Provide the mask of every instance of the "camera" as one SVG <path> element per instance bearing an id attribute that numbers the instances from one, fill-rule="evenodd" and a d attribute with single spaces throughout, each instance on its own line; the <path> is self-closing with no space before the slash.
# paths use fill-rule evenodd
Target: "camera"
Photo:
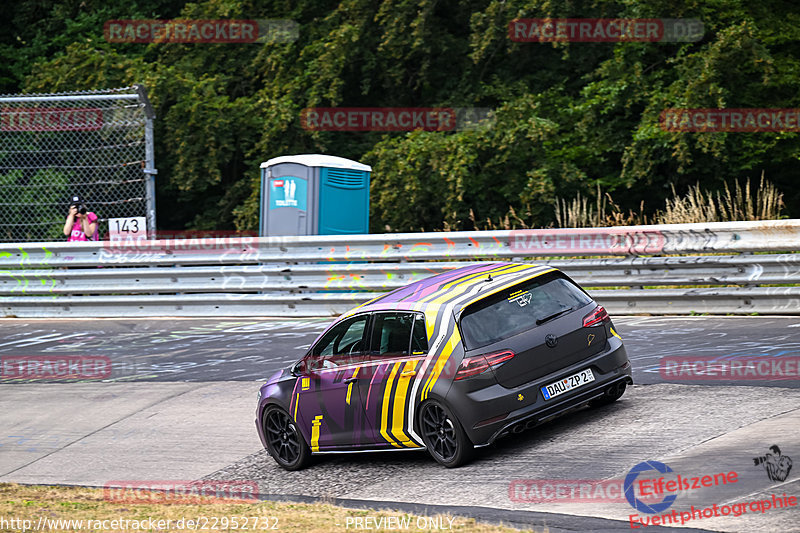
<path id="1" fill-rule="evenodd" d="M 72 207 L 76 207 L 78 212 L 82 215 L 84 215 L 87 213 L 87 209 L 85 205 L 81 196 L 76 194 L 71 197 L 70 210 Z"/>

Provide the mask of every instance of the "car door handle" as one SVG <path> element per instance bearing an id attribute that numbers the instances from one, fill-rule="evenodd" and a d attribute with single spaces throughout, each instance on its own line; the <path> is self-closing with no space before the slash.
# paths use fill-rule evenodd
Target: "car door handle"
<path id="1" fill-rule="evenodd" d="M 349 377 L 351 378 L 344 379 L 344 383 L 347 384 L 353 383 L 353 382 L 357 381 L 358 378 L 356 377 Z"/>
<path id="2" fill-rule="evenodd" d="M 414 370 L 407 370 L 409 371 L 404 371 L 401 373 L 401 377 L 411 377 L 415 376 L 417 372 Z"/>

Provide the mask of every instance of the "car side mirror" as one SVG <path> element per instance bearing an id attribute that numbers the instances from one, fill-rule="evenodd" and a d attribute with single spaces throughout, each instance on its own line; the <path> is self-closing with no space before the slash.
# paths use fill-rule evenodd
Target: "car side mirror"
<path id="1" fill-rule="evenodd" d="M 300 375 L 306 373 L 307 369 L 307 362 L 305 358 L 300 360 L 293 366 L 291 371 L 293 375 Z"/>

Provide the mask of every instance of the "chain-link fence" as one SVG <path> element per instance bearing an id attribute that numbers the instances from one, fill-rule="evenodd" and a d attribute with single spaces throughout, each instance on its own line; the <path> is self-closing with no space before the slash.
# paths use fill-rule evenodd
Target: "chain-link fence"
<path id="1" fill-rule="evenodd" d="M 99 236 L 108 233 L 107 219 L 121 217 L 146 216 L 149 230 L 155 230 L 154 168 L 152 134 L 153 113 L 143 86 L 83 92 L 0 96 L 0 241 L 13 242 L 66 240 L 63 231 L 72 195 L 81 195 L 88 210 L 97 214 Z"/>

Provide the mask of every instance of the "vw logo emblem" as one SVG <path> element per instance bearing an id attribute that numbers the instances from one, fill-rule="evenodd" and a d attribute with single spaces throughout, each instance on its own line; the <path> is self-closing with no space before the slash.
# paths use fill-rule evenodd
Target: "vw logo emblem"
<path id="1" fill-rule="evenodd" d="M 551 348 L 553 348 L 557 345 L 558 341 L 558 339 L 555 335 L 551 334 L 547 334 L 545 338 L 546 345 Z"/>

